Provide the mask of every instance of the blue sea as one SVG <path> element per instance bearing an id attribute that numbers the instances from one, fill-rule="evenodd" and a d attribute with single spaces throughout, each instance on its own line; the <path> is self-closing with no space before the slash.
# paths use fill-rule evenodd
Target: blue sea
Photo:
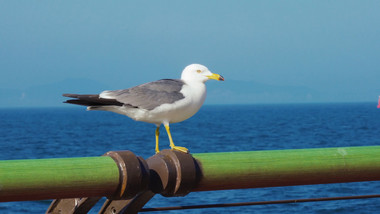
<path id="1" fill-rule="evenodd" d="M 340 104 L 290 104 L 256 105 L 225 105 L 205 106 L 194 116 L 188 120 L 171 126 L 174 142 L 178 145 L 188 147 L 192 153 L 292 149 L 380 145 L 380 109 L 376 109 L 376 103 L 342 103 Z M 109 112 L 86 112 L 84 107 L 74 106 L 65 108 L 24 108 L 0 109 L 0 160 L 99 156 L 110 150 L 130 150 L 140 156 L 147 158 L 154 154 L 155 139 L 154 134 L 155 126 L 151 124 L 136 122 L 124 116 Z M 145 207 L 158 207 L 222 203 L 292 199 L 376 194 L 380 194 L 380 182 L 360 182 L 354 183 L 297 186 L 202 192 L 194 192 L 184 197 L 174 198 L 166 198 L 157 194 Z M 158 212 L 159 213 L 325 213 L 375 213 L 380 211 L 380 199 L 372 199 L 267 205 Z M 0 203 L 0 213 L 44 213 L 50 205 L 50 200 L 40 201 L 14 202 Z M 168 148 L 168 140 L 165 131 L 161 126 L 160 149 Z M 91 212 L 96 214 L 101 206 L 100 202 Z"/>

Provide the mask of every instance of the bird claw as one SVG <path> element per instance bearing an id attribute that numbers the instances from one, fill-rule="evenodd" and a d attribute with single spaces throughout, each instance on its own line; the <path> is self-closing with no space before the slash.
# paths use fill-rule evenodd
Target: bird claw
<path id="1" fill-rule="evenodd" d="M 187 154 L 188 152 L 189 154 L 189 150 L 187 148 L 178 146 L 173 146 L 172 149 L 173 150 L 179 151 Z"/>

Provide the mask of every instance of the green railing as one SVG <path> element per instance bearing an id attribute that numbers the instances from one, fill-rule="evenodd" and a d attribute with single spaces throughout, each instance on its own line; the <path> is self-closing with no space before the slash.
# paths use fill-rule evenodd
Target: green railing
<path id="1" fill-rule="evenodd" d="M 165 196 L 184 196 L 190 192 L 201 191 L 266 187 L 351 182 L 380 180 L 380 146 L 369 146 L 365 147 L 353 147 L 260 151 L 187 154 L 169 150 L 164 150 L 146 160 L 128 151 L 109 152 L 104 156 L 96 157 L 47 159 L 27 160 L 6 160 L 0 161 L 0 202 L 13 201 L 51 199 L 56 199 L 48 209 L 48 213 L 56 213 L 61 212 L 76 213 L 80 210 L 86 212 L 102 197 L 108 198 L 100 213 L 105 213 L 109 211 L 121 213 L 136 213 L 156 194 L 161 194 Z"/>

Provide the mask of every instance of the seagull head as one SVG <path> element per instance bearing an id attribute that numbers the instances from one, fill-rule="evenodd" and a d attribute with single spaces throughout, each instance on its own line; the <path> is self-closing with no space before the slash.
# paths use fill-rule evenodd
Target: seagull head
<path id="1" fill-rule="evenodd" d="M 194 81 L 203 82 L 203 83 L 210 79 L 212 79 L 220 81 L 224 81 L 224 79 L 221 75 L 210 72 L 207 67 L 204 66 L 199 64 L 190 64 L 192 65 L 188 65 L 183 71 L 181 77 L 182 80 L 187 81 Z"/>

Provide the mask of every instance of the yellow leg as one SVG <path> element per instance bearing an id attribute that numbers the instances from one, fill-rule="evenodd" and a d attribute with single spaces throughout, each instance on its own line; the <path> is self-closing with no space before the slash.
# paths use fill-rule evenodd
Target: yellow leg
<path id="1" fill-rule="evenodd" d="M 158 153 L 159 153 L 159 128 L 161 127 L 158 126 L 155 132 L 156 142 L 155 152 Z"/>
<path id="2" fill-rule="evenodd" d="M 170 148 L 171 146 L 172 150 L 175 150 L 186 153 L 189 153 L 189 150 L 187 148 L 178 146 L 175 146 L 173 141 L 172 138 L 170 131 L 169 125 L 164 125 L 166 129 L 169 139 L 170 143 Z"/>

